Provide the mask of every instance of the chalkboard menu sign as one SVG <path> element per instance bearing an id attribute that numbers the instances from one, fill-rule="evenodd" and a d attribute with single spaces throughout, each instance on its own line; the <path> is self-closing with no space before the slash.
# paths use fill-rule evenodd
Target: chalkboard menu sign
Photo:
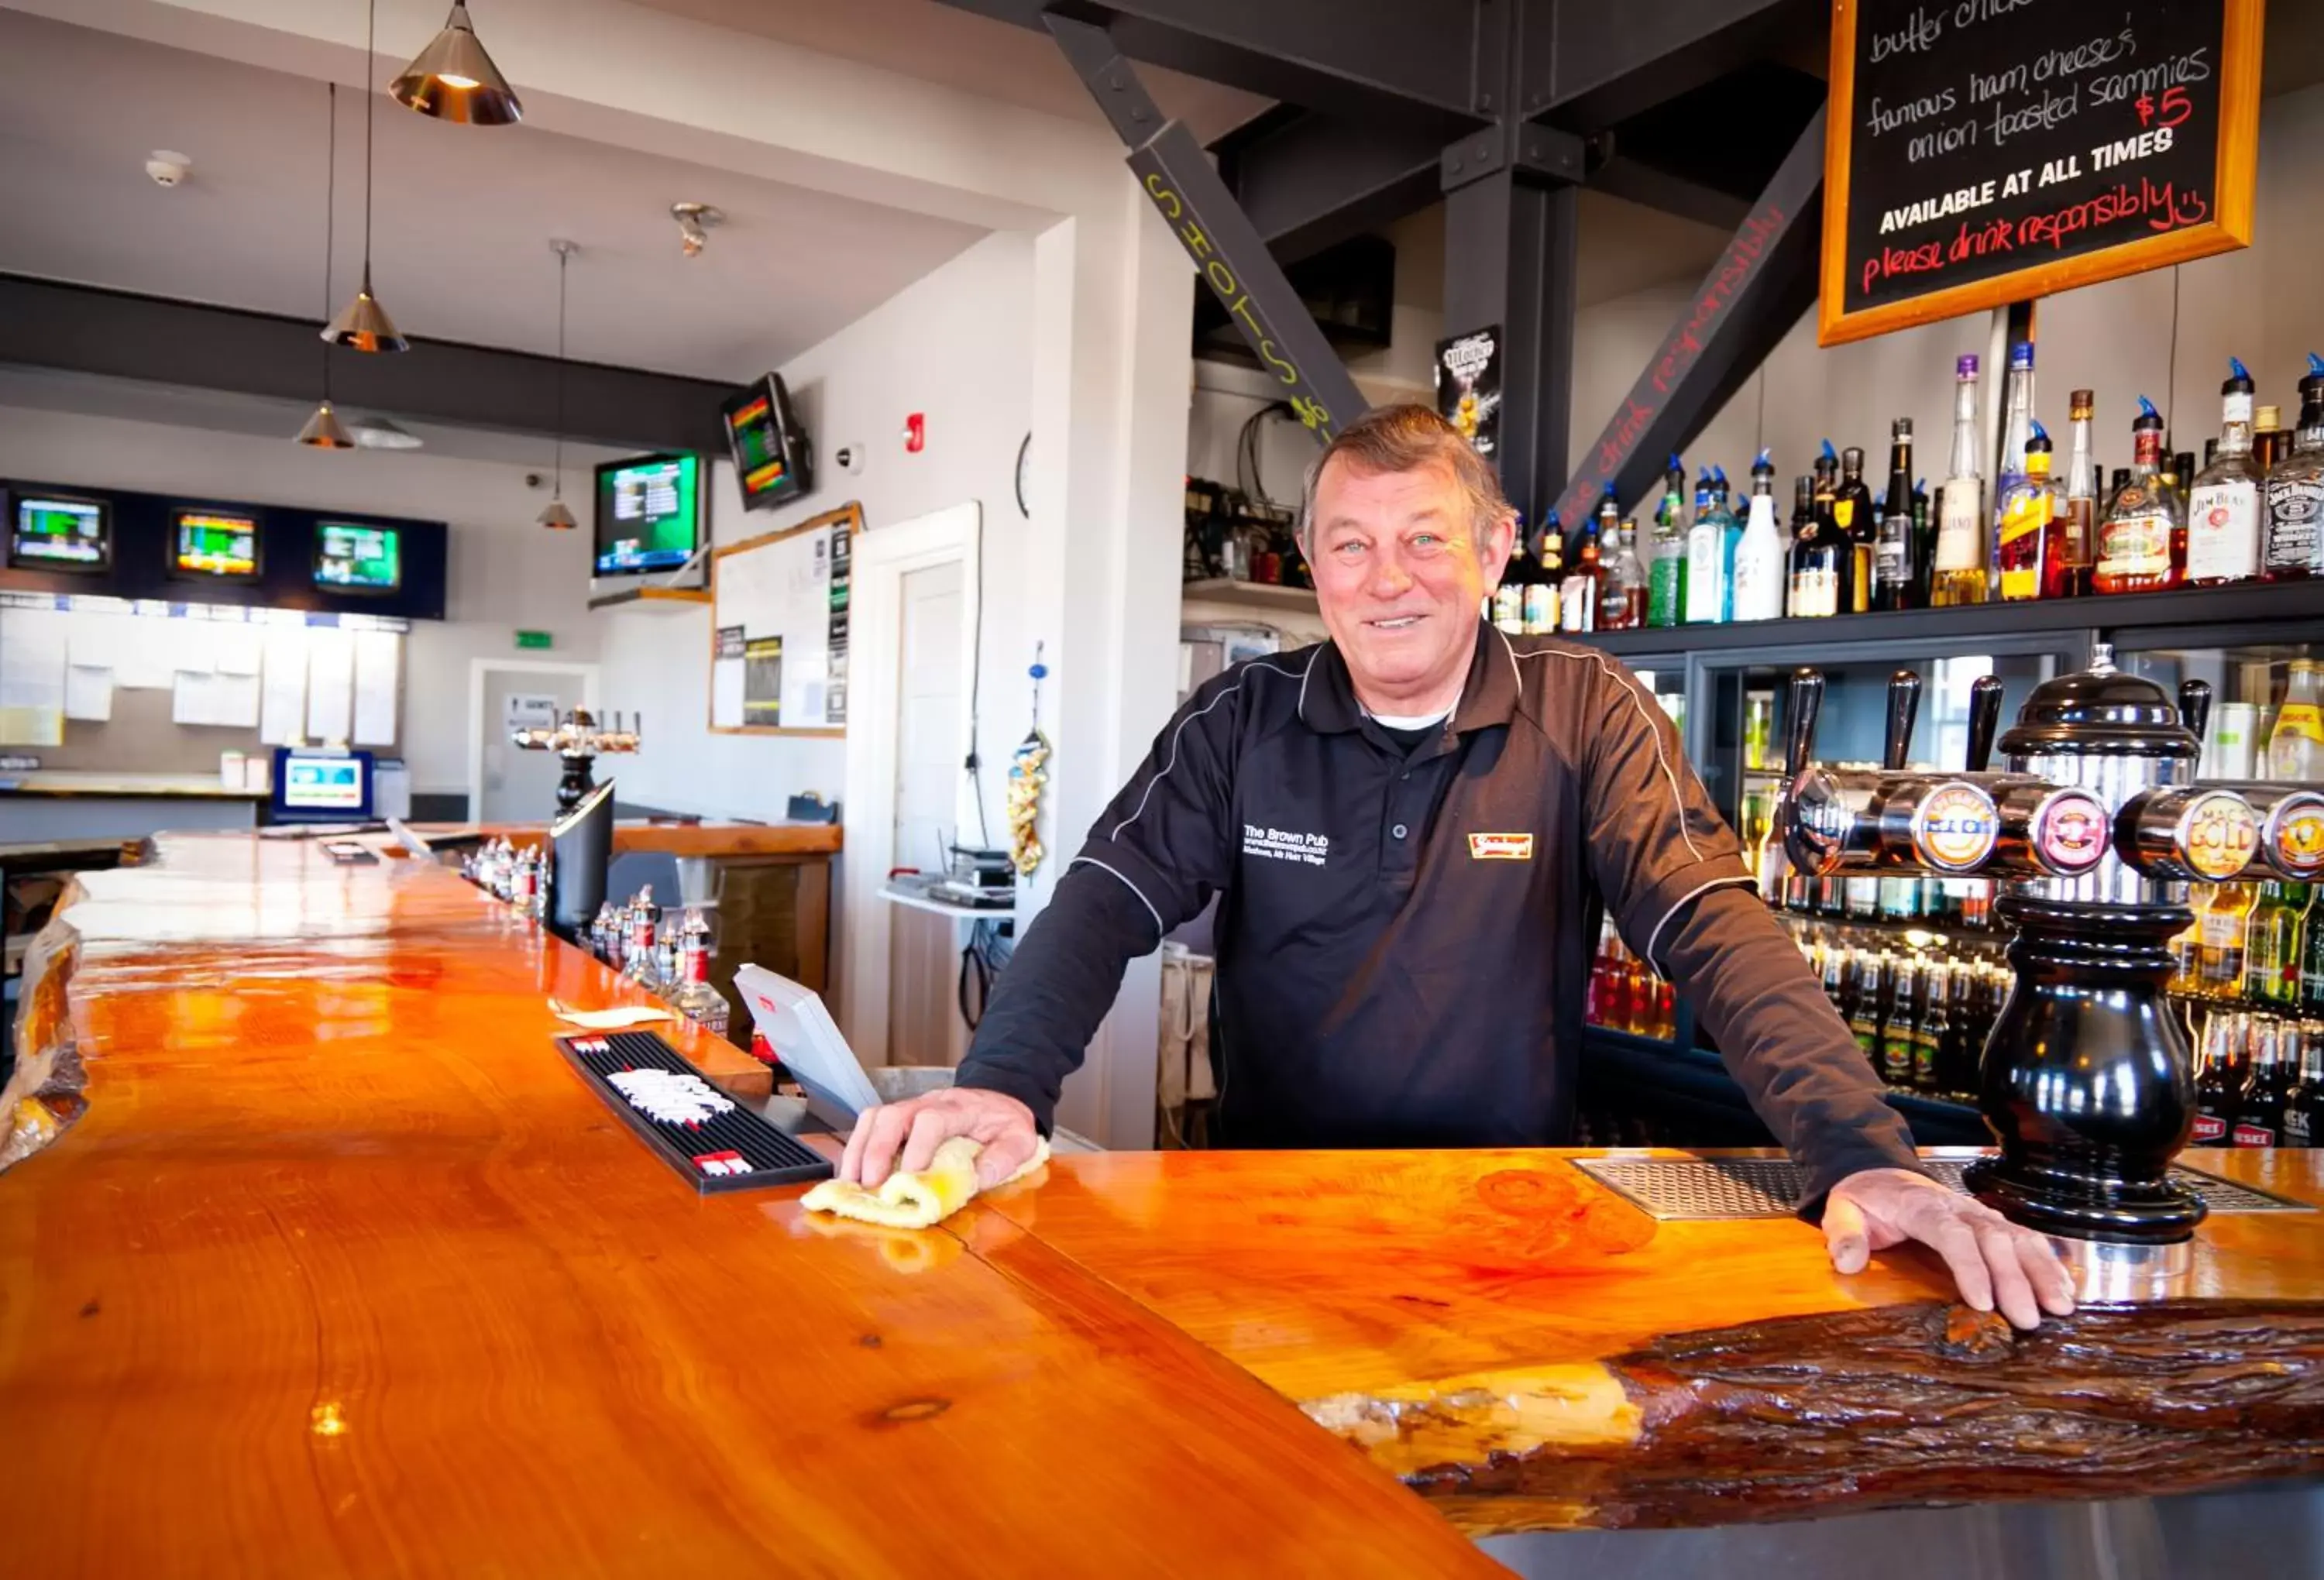
<path id="1" fill-rule="evenodd" d="M 1839 0 L 1834 14 L 1819 341 L 1831 344 L 2228 250 L 2250 242 L 2263 0 Z"/>

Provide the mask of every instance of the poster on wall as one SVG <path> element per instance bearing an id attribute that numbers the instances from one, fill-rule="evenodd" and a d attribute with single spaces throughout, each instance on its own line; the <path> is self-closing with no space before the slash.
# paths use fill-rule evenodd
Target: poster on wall
<path id="1" fill-rule="evenodd" d="M 742 720 L 747 726 L 779 727 L 782 722 L 783 638 L 774 637 L 746 638 L 743 644 L 743 679 Z"/>
<path id="2" fill-rule="evenodd" d="M 2251 241 L 2260 80 L 2262 0 L 2059 0 L 1932 5 L 1912 0 L 1840 0 L 1833 14 L 1818 341 L 1829 345 L 2243 247 Z"/>
<path id="3" fill-rule="evenodd" d="M 1437 411 L 1467 437 L 1480 455 L 1489 460 L 1497 455 L 1502 370 L 1500 326 L 1493 326 L 1437 343 L 1433 372 Z"/>
<path id="4" fill-rule="evenodd" d="M 745 630 L 740 625 L 716 628 L 712 663 L 712 694 L 711 723 L 714 728 L 733 729 L 743 723 L 745 668 Z"/>

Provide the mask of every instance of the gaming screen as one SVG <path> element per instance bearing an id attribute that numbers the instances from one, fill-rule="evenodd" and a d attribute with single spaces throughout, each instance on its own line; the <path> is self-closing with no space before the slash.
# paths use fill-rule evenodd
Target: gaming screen
<path id="1" fill-rule="evenodd" d="M 696 553 L 700 526 L 700 461 L 696 455 L 651 455 L 598 466 L 595 530 L 595 574 L 603 576 L 678 569 Z"/>
<path id="2" fill-rule="evenodd" d="M 111 557 L 111 520 L 108 507 L 94 501 L 26 495 L 17 497 L 8 558 L 12 567 L 99 572 L 108 566 Z"/>
<path id="3" fill-rule="evenodd" d="M 173 517 L 173 569 L 180 574 L 236 579 L 255 578 L 260 569 L 258 521 L 248 516 L 201 510 L 180 510 Z"/>
<path id="4" fill-rule="evenodd" d="M 779 376 L 770 374 L 728 399 L 722 406 L 722 416 L 742 501 L 746 510 L 768 509 L 805 493 L 811 486 L 809 446 L 790 407 L 787 390 Z"/>
<path id="5" fill-rule="evenodd" d="M 401 585 L 400 531 L 395 528 L 333 521 L 318 522 L 314 574 L 316 587 L 327 591 L 392 592 Z"/>

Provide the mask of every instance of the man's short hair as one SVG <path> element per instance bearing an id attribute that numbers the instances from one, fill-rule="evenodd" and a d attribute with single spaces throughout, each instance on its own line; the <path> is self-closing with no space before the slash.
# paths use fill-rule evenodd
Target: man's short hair
<path id="1" fill-rule="evenodd" d="M 1340 431 L 1311 463 L 1305 473 L 1296 537 L 1304 553 L 1312 551 L 1314 499 L 1323 470 L 1336 456 L 1345 456 L 1351 465 L 1370 473 L 1409 472 L 1440 462 L 1448 465 L 1468 504 L 1472 544 L 1480 556 L 1493 524 L 1514 513 L 1491 466 L 1449 421 L 1430 408 L 1414 402 L 1373 408 Z"/>

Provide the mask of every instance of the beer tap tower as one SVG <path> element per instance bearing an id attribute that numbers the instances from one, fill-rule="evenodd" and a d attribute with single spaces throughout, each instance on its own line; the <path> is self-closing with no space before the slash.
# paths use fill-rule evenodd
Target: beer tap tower
<path id="1" fill-rule="evenodd" d="M 2210 687 L 2189 680 L 2174 701 L 2155 683 L 2118 672 L 2101 643 L 2089 669 L 2036 685 L 2000 743 L 2007 771 L 1988 770 L 2002 695 L 1995 677 L 1974 683 L 1966 772 L 1908 771 L 1904 767 L 1923 682 L 1908 670 L 1892 677 L 1883 770 L 1839 769 L 1812 761 L 1824 678 L 1803 668 L 1790 682 L 1788 785 L 1778 813 L 1788 860 L 1809 877 L 1872 872 L 1999 879 L 1995 913 L 2015 933 L 2007 951 L 2016 977 L 1980 1060 L 1979 1109 L 1999 1141 L 1999 1155 L 1972 1164 L 1966 1180 L 1975 1194 L 2015 1221 L 2050 1235 L 2091 1287 L 2090 1268 L 2169 1273 L 2189 1263 L 2188 1244 L 2207 1209 L 2169 1171 L 2197 1116 L 2186 1032 L 2167 1002 L 2172 940 L 2191 923 L 2188 884 L 2279 878 L 2305 883 L 2324 876 L 2324 790 L 2297 784 L 2198 783 L 2194 776 Z"/>
<path id="2" fill-rule="evenodd" d="M 556 794 L 559 813 L 569 813 L 595 786 L 592 771 L 595 759 L 602 755 L 635 753 L 641 739 L 635 720 L 626 730 L 620 726 L 620 713 L 614 713 L 613 725 L 601 727 L 589 711 L 576 708 L 552 729 L 528 727 L 512 731 L 512 742 L 521 749 L 556 751 L 564 762 L 564 772 Z"/>

